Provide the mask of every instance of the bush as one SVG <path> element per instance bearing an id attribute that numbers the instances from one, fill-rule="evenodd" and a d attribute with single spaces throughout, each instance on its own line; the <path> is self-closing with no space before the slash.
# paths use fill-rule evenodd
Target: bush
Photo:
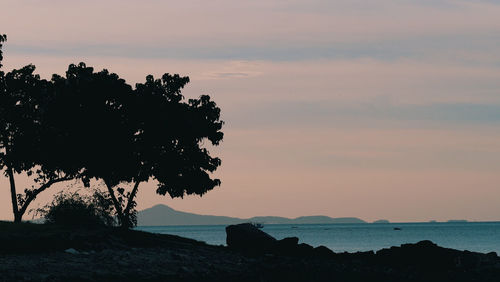
<path id="1" fill-rule="evenodd" d="M 91 196 L 80 195 L 78 192 L 72 193 L 62 193 L 57 194 L 52 202 L 43 208 L 37 211 L 42 214 L 46 221 L 45 223 L 72 226 L 112 226 L 116 225 L 116 221 L 113 215 L 113 206 L 109 199 L 97 191 Z"/>

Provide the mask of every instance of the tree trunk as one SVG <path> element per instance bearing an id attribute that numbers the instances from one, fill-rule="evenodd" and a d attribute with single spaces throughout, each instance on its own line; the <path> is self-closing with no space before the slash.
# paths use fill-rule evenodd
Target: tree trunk
<path id="1" fill-rule="evenodd" d="M 14 221 L 16 223 L 20 223 L 22 219 L 22 215 L 19 214 L 19 210 L 18 205 L 16 188 L 14 174 L 14 172 L 9 162 L 7 162 L 6 167 L 6 172 L 9 179 L 11 196 L 12 208 L 13 209 Z M 2 132 L 3 138 L 3 145 L 5 149 L 4 162 L 6 158 L 7 159 L 7 161 L 10 154 L 8 137 L 6 136 L 4 132 Z"/>
<path id="2" fill-rule="evenodd" d="M 120 227 L 124 229 L 128 229 L 132 227 L 131 225 L 132 225 L 130 221 L 130 211 L 132 208 L 133 204 L 133 200 L 137 194 L 138 188 L 140 181 L 137 181 L 134 186 L 129 198 L 127 200 L 127 204 L 124 210 L 121 205 L 118 201 L 114 193 L 113 186 L 109 185 L 108 181 L 104 180 L 105 183 L 112 200 L 113 204 L 114 205 L 117 212 L 117 216 L 119 220 L 120 224 Z"/>
<path id="3" fill-rule="evenodd" d="M 130 218 L 130 212 L 133 206 L 134 199 L 137 193 L 140 182 L 141 181 L 137 181 L 134 185 L 133 189 L 127 201 L 127 205 L 123 213 L 123 218 L 124 216 L 122 223 L 122 227 L 126 229 L 133 227 Z"/>
<path id="4" fill-rule="evenodd" d="M 123 211 L 121 205 L 118 201 L 114 193 L 113 186 L 110 185 L 110 182 L 109 182 L 105 180 L 104 181 L 111 198 L 117 214 L 118 219 L 119 219 L 121 227 L 123 224 Z"/>
<path id="5" fill-rule="evenodd" d="M 17 212 L 14 216 L 14 223 L 20 223 L 22 222 L 22 218 L 23 214 L 22 214 L 18 212 L 18 214 Z"/>
<path id="6" fill-rule="evenodd" d="M 14 174 L 12 168 L 8 167 L 7 168 L 7 174 L 9 179 L 10 185 L 11 198 L 13 211 L 14 217 L 14 222 L 17 223 L 21 222 L 22 218 L 22 216 L 19 212 L 17 200 L 17 196 L 15 183 Z"/>

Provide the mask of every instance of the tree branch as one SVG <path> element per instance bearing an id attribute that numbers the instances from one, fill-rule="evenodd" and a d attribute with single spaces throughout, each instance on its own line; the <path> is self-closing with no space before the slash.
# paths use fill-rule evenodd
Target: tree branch
<path id="1" fill-rule="evenodd" d="M 124 214 L 127 215 L 128 215 L 132 207 L 133 200 L 137 193 L 139 185 L 142 182 L 138 180 L 135 184 L 131 193 L 128 199 L 127 205 L 124 211 Z"/>
<path id="2" fill-rule="evenodd" d="M 21 208 L 18 213 L 22 216 L 25 212 L 30 203 L 35 199 L 36 199 L 37 195 L 44 191 L 50 187 L 54 184 L 65 181 L 73 179 L 72 177 L 66 176 L 54 179 L 49 180 L 48 182 L 42 185 L 38 188 L 34 190 L 28 195 L 27 195 L 26 199 Z"/>
<path id="3" fill-rule="evenodd" d="M 110 195 L 116 210 L 120 219 L 120 221 L 123 217 L 123 211 L 121 206 L 116 197 L 112 188 L 114 187 L 110 185 L 108 181 L 104 180 L 106 186 Z"/>

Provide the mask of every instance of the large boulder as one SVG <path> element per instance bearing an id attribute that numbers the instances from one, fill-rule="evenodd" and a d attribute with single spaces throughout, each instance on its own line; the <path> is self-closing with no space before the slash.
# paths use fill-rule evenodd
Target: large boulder
<path id="1" fill-rule="evenodd" d="M 274 245 L 274 252 L 278 254 L 287 255 L 295 255 L 297 252 L 297 248 L 299 239 L 296 237 L 288 237 L 277 241 Z"/>
<path id="2" fill-rule="evenodd" d="M 303 257 L 318 257 L 329 258 L 333 257 L 335 253 L 322 245 L 316 248 L 304 243 L 298 244 L 299 239 L 296 237 L 289 237 L 279 240 L 278 240 L 249 223 L 243 223 L 245 224 L 230 225 L 226 227 L 226 233 L 227 235 L 226 242 L 229 248 L 241 252 L 254 255 L 270 254 L 286 256 Z"/>
<path id="3" fill-rule="evenodd" d="M 226 235 L 227 233 L 226 241 L 227 245 L 232 249 L 243 252 L 256 254 L 263 253 L 271 251 L 274 247 L 277 240 L 273 237 L 257 228 L 253 224 L 247 223 L 242 223 L 244 224 L 230 225 L 226 227 Z"/>

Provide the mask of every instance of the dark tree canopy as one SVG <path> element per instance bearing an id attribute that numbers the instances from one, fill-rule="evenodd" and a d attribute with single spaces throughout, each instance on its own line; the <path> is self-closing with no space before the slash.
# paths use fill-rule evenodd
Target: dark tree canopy
<path id="1" fill-rule="evenodd" d="M 130 127 L 128 109 L 132 95 L 132 88 L 115 74 L 111 74 L 105 70 L 94 74 L 92 67 L 87 67 L 82 62 L 79 66 L 70 65 L 65 77 L 54 75 L 52 79 L 54 98 L 47 107 L 47 111 L 45 115 L 46 123 L 50 125 L 48 131 L 53 136 L 52 143 L 46 146 L 52 146 L 56 152 L 45 165 L 55 168 L 59 167 L 70 172 L 84 170 L 84 175 L 88 178 L 95 178 L 105 179 L 116 185 L 120 181 L 131 181 L 134 170 L 131 166 L 133 157 L 131 136 L 133 136 L 134 129 Z M 124 172 L 130 178 L 115 180 L 115 170 Z"/>
<path id="2" fill-rule="evenodd" d="M 33 74 L 35 67 L 30 65 L 18 70 L 14 70 L 6 74 L 3 79 L 2 90 L 0 94 L 0 148 L 4 149 L 0 156 L 0 168 L 7 166 L 11 167 L 15 172 L 20 172 L 28 169 L 33 166 L 34 160 L 25 156 L 31 156 L 35 148 L 29 144 L 33 141 L 36 142 L 39 122 L 39 113 L 37 101 L 41 93 L 42 83 L 39 76 Z"/>
<path id="3" fill-rule="evenodd" d="M 165 74 L 162 78 L 155 80 L 152 76 L 148 76 L 144 84 L 137 84 L 137 97 L 139 101 L 136 115 L 139 122 L 136 149 L 142 164 L 141 171 L 147 178 L 152 177 L 158 181 L 157 193 L 163 195 L 167 193 L 172 197 L 182 197 L 186 194 L 203 194 L 221 184 L 218 179 L 211 179 L 207 172 L 213 172 L 221 163 L 220 159 L 211 157 L 207 149 L 201 146 L 203 140 L 207 139 L 214 145 L 218 145 L 223 137 L 221 130 L 223 123 L 220 119 L 220 110 L 209 96 L 204 95 L 197 99 L 191 99 L 186 103 L 182 102 L 181 89 L 189 82 L 189 78 L 176 75 Z"/>
<path id="4" fill-rule="evenodd" d="M 51 125 L 50 134 L 58 139 L 52 145 L 60 151 L 51 161 L 51 170 L 71 168 L 67 173 L 80 171 L 85 179 L 100 179 L 105 182 L 123 225 L 129 225 L 128 218 L 135 205 L 135 197 L 140 183 L 155 179 L 158 184 L 157 193 L 163 195 L 168 194 L 172 197 L 182 197 L 187 194 L 197 194 L 202 195 L 220 184 L 220 180 L 211 178 L 210 175 L 221 163 L 220 159 L 211 157 L 208 150 L 202 146 L 204 139 L 209 140 L 214 145 L 218 145 L 224 136 L 221 130 L 223 123 L 220 119 L 220 110 L 212 100 L 206 95 L 185 102 L 180 90 L 189 82 L 189 78 L 176 75 L 164 74 L 160 80 L 148 75 L 145 83 L 137 85 L 135 90 L 116 75 L 107 71 L 96 72 L 82 62 L 78 65 L 70 65 L 65 77 L 54 75 L 52 81 L 55 95 L 49 106 L 46 115 L 46 123 Z M 124 183 L 134 183 L 132 191 L 126 193 L 118 186 Z"/>
<path id="5" fill-rule="evenodd" d="M 70 179 L 69 175 L 63 175 L 60 170 L 54 170 L 48 169 L 43 166 L 50 153 L 43 143 L 50 143 L 51 136 L 46 134 L 43 114 L 45 110 L 46 100 L 50 93 L 50 83 L 44 80 L 34 73 L 35 68 L 32 64 L 17 70 L 13 70 L 3 75 L 0 94 L 0 169 L 4 170 L 10 182 L 14 217 L 16 221 L 20 221 L 28 206 L 36 197 L 40 193 L 55 183 Z M 23 194 L 17 194 L 14 177 L 15 173 L 25 173 L 29 176 L 33 176 L 36 184 L 30 188 L 25 188 Z"/>
<path id="6" fill-rule="evenodd" d="M 35 67 L 31 65 L 6 73 L 0 72 L 0 167 L 10 180 L 13 209 L 16 221 L 20 221 L 28 205 L 42 192 L 57 182 L 79 178 L 88 186 L 91 179 L 103 180 L 106 185 L 121 225 L 128 228 L 134 223 L 135 198 L 140 183 L 153 180 L 157 183 L 156 192 L 161 195 L 169 194 L 172 198 L 192 194 L 201 195 L 221 184 L 220 179 L 211 179 L 211 174 L 221 165 L 221 159 L 211 156 L 204 144 L 206 139 L 214 146 L 219 145 L 223 137 L 220 110 L 207 94 L 195 99 L 185 100 L 181 92 L 190 78 L 166 73 L 159 79 L 149 76 L 134 89 L 117 75 L 106 70 L 95 72 L 93 68 L 81 63 L 69 66 L 65 76 L 53 75 L 51 81 L 42 80 L 34 73 Z M 25 189 L 23 194 L 17 194 L 14 177 L 17 172 L 35 176 L 35 181 L 39 186 Z M 7 36 L 0 35 L 0 64 L 2 58 L 1 47 Z M 121 185 L 129 183 L 134 186 L 128 193 Z"/>

